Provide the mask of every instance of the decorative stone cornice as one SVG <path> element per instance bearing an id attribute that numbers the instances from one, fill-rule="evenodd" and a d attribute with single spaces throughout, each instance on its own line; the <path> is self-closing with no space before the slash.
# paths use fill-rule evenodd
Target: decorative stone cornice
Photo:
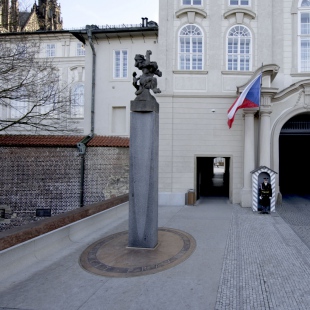
<path id="1" fill-rule="evenodd" d="M 306 79 L 297 82 L 282 90 L 275 95 L 273 99 L 273 102 L 281 101 L 293 94 L 301 91 L 305 93 L 307 95 L 309 92 L 310 94 L 310 79 Z"/>
<path id="2" fill-rule="evenodd" d="M 225 19 L 226 19 L 232 16 L 235 16 L 236 20 L 236 21 L 238 24 L 242 24 L 245 16 L 249 17 L 250 19 L 254 19 L 256 18 L 256 14 L 252 11 L 248 9 L 240 8 L 237 8 L 230 10 L 223 15 Z"/>
<path id="3" fill-rule="evenodd" d="M 204 10 L 196 8 L 191 7 L 187 7 L 179 10 L 175 13 L 176 17 L 179 18 L 183 15 L 186 15 L 187 13 L 188 22 L 190 23 L 194 23 L 196 18 L 196 15 L 200 15 L 202 18 L 206 18 L 207 17 L 207 13 Z"/>
<path id="4" fill-rule="evenodd" d="M 280 67 L 278 65 L 274 64 L 266 64 L 268 65 L 264 65 L 256 70 L 253 74 L 250 80 L 245 84 L 237 87 L 237 93 L 241 93 L 248 84 L 253 80 L 261 73 L 262 73 L 262 77 L 270 76 L 270 83 L 273 81 L 276 76 L 278 72 Z M 262 90 L 262 92 L 266 94 L 269 92 L 273 94 L 277 93 L 278 89 L 267 87 L 263 87 Z"/>

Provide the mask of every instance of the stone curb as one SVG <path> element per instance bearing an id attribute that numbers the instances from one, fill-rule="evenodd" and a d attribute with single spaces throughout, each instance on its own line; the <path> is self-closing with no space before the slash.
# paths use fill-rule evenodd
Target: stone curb
<path id="1" fill-rule="evenodd" d="M 109 199 L 105 201 L 97 203 L 81 208 L 77 209 L 35 222 L 30 223 L 23 226 L 14 228 L 4 232 L 0 232 L 0 251 L 11 247 L 34 238 L 70 224 L 95 214 L 121 204 L 128 201 L 129 197 L 127 194 L 121 196 Z"/>

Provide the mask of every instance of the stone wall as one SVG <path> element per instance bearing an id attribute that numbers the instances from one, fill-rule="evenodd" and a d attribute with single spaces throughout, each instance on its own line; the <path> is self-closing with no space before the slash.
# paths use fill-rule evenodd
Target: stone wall
<path id="1" fill-rule="evenodd" d="M 41 217 L 36 217 L 36 209 L 51 209 L 51 216 L 73 210 L 80 207 L 81 156 L 78 156 L 77 147 L 0 147 L 0 209 L 5 209 L 5 219 L 0 219 L 0 231 L 42 219 Z M 128 193 L 129 163 L 129 149 L 120 147 L 89 147 L 86 152 L 85 159 L 84 200 L 84 206 Z"/>

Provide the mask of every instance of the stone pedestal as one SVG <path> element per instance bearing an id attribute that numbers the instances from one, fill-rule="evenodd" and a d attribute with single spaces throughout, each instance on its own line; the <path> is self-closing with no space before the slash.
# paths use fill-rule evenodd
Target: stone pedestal
<path id="1" fill-rule="evenodd" d="M 158 156 L 159 134 L 159 106 L 155 99 L 147 101 L 131 101 L 130 132 L 130 161 L 129 184 L 129 220 L 128 247 L 145 248 L 155 248 L 158 242 Z"/>

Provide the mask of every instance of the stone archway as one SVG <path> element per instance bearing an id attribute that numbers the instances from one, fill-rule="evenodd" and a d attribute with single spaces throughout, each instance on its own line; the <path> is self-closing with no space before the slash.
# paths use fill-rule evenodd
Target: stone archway
<path id="1" fill-rule="evenodd" d="M 301 195 L 310 194 L 309 183 L 305 181 L 310 173 L 310 163 L 306 156 L 308 149 L 308 145 L 310 145 L 310 112 L 304 112 L 293 117 L 284 124 L 281 130 L 279 138 L 279 172 L 281 173 L 279 177 L 279 184 L 282 194 L 290 194 Z"/>
<path id="2" fill-rule="evenodd" d="M 310 143 L 310 131 L 304 130 L 304 131 L 292 128 L 288 130 L 287 125 L 291 122 L 297 121 L 301 117 L 306 115 L 305 120 L 307 120 L 310 128 L 310 112 L 304 107 L 300 106 L 287 110 L 281 114 L 275 123 L 271 132 L 271 165 L 272 169 L 278 172 L 276 183 L 276 193 L 283 194 L 289 193 L 289 192 L 297 194 L 304 194 L 305 187 L 303 186 L 304 180 L 304 175 L 303 171 L 308 171 L 310 174 L 310 162 L 301 169 L 298 165 L 296 161 L 302 155 L 302 151 L 306 149 L 305 146 Z M 294 182 L 294 187 L 288 184 Z"/>

